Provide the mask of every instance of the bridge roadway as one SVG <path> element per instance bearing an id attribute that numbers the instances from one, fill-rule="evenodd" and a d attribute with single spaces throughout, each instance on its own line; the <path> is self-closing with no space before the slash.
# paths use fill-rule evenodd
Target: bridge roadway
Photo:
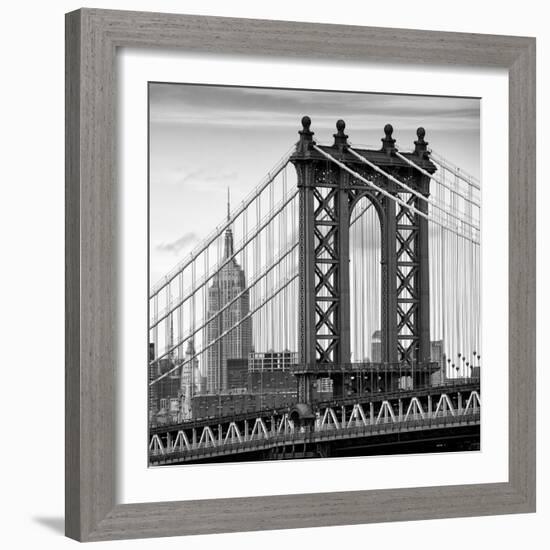
<path id="1" fill-rule="evenodd" d="M 450 380 L 443 384 L 417 388 L 407 390 L 403 389 L 376 393 L 367 393 L 317 402 L 315 407 L 319 408 L 349 406 L 356 403 L 379 402 L 386 400 L 403 399 L 416 396 L 421 397 L 444 392 L 460 392 L 467 393 L 475 390 L 479 392 L 480 388 L 479 378 L 471 378 L 466 381 L 462 378 L 455 381 Z M 197 429 L 216 424 L 226 424 L 248 420 L 253 420 L 259 416 L 264 417 L 279 416 L 289 411 L 291 404 L 276 408 L 257 409 L 228 415 L 211 416 L 179 423 L 164 425 L 152 425 L 149 429 L 150 437 L 163 434 L 169 431 L 176 432 L 183 429 Z"/>
<path id="2" fill-rule="evenodd" d="M 302 425 L 292 420 L 291 409 L 257 411 L 224 417 L 204 419 L 167 426 L 157 426 L 150 431 L 150 464 L 157 465 L 202 461 L 248 453 L 271 452 L 274 457 L 280 456 L 277 449 L 281 449 L 284 457 L 286 447 L 300 446 L 303 450 L 324 444 L 338 445 L 338 441 L 357 439 L 367 446 L 369 439 L 378 441 L 381 437 L 422 431 L 422 437 L 428 437 L 428 432 L 446 432 L 442 440 L 465 427 L 479 426 L 480 411 L 479 380 L 461 380 L 442 385 L 357 396 L 317 403 L 309 423 Z"/>
<path id="3" fill-rule="evenodd" d="M 203 461 L 213 458 L 262 451 L 279 447 L 290 447 L 301 446 L 305 448 L 309 445 L 336 441 L 412 432 L 425 432 L 434 430 L 444 430 L 448 433 L 448 429 L 469 426 L 480 426 L 480 413 L 478 409 L 478 412 L 454 416 L 449 413 L 441 416 L 423 419 L 418 416 L 411 420 L 396 422 L 386 422 L 378 424 L 366 425 L 357 424 L 348 428 L 326 427 L 319 431 L 309 430 L 300 431 L 290 434 L 275 435 L 268 438 L 261 438 L 215 446 L 201 447 L 194 449 L 177 450 L 164 454 L 160 453 L 154 454 L 150 457 L 150 463 L 156 465 L 165 465 L 189 462 Z"/>

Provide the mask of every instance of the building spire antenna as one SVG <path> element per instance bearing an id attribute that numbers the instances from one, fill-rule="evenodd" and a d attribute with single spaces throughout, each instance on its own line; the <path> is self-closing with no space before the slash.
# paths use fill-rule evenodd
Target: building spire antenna
<path id="1" fill-rule="evenodd" d="M 227 221 L 231 220 L 230 219 L 230 189 L 228 186 L 227 191 Z"/>
<path id="2" fill-rule="evenodd" d="M 233 237 L 231 228 L 228 224 L 225 234 L 224 257 L 229 258 L 233 253 Z M 228 186 L 227 191 L 227 222 L 230 223 L 230 189 Z"/>

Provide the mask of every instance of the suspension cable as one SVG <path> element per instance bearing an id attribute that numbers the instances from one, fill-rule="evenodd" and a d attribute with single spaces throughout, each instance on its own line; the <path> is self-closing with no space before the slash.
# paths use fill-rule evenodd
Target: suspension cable
<path id="1" fill-rule="evenodd" d="M 273 269 L 298 246 L 297 241 L 284 253 L 279 257 L 277 262 L 275 262 L 258 275 L 256 277 L 249 285 L 228 302 L 226 302 L 222 308 L 218 310 L 209 318 L 196 328 L 192 330 L 189 334 L 180 341 L 165 350 L 163 354 L 155 358 L 151 363 L 156 363 L 194 336 L 198 332 L 207 326 L 247 292 L 249 291 L 261 281 L 266 279 L 266 278 Z"/>
<path id="2" fill-rule="evenodd" d="M 150 294 L 151 297 L 157 294 L 171 282 L 179 273 L 187 268 L 194 260 L 197 256 L 201 254 L 217 239 L 222 235 L 224 231 L 232 225 L 238 218 L 275 179 L 281 171 L 285 168 L 289 161 L 290 157 L 294 152 L 296 145 L 295 143 L 279 161 L 272 171 L 268 172 L 267 176 L 251 194 L 251 195 L 242 202 L 239 208 L 224 221 L 221 226 L 216 227 L 213 233 L 202 242 L 197 249 L 193 250 L 189 257 L 176 267 L 152 287 Z"/>
<path id="3" fill-rule="evenodd" d="M 442 181 L 433 174 L 431 174 L 417 164 L 412 161 L 397 151 L 395 151 L 396 156 L 411 166 L 417 169 L 419 172 L 428 177 L 440 185 L 447 188 L 453 193 L 459 196 L 464 200 L 469 203 L 473 204 L 479 208 L 481 204 L 472 197 L 465 194 L 460 191 L 456 187 L 452 187 Z M 452 173 L 454 173 L 452 170 L 448 170 Z"/>
<path id="4" fill-rule="evenodd" d="M 465 172 L 459 168 L 455 166 L 450 162 L 437 153 L 433 149 L 429 149 L 430 159 L 441 167 L 452 173 L 454 175 L 469 186 L 473 187 L 477 190 L 481 189 L 479 182 L 475 177 Z"/>
<path id="5" fill-rule="evenodd" d="M 362 181 L 388 198 L 410 210 L 412 212 L 444 228 L 462 238 L 469 240 L 475 244 L 479 244 L 479 242 L 461 233 L 453 228 L 430 216 L 404 201 L 398 197 L 393 195 L 387 191 L 362 176 L 318 147 L 317 145 L 313 145 L 313 148 L 327 158 L 359 180 Z M 393 177 L 377 167 L 376 168 L 381 174 L 390 179 Z"/>
<path id="6" fill-rule="evenodd" d="M 465 220 L 463 215 L 462 217 L 446 209 L 438 204 L 432 198 L 427 197 L 403 182 L 388 174 L 386 177 L 389 177 L 392 181 L 419 198 L 448 215 L 479 231 L 479 228 Z M 360 160 L 381 173 L 384 171 L 379 170 L 377 166 L 348 146 L 347 150 Z M 402 155 L 396 152 L 399 157 L 418 168 L 416 164 L 411 162 Z M 421 169 L 419 170 L 426 175 L 429 175 L 429 173 Z"/>
<path id="7" fill-rule="evenodd" d="M 286 207 L 297 195 L 299 191 L 295 190 L 287 199 L 283 201 L 271 215 L 247 238 L 240 245 L 231 255 L 227 257 L 223 263 L 218 263 L 218 268 L 208 274 L 205 273 L 205 277 L 197 287 L 192 286 L 191 293 L 178 300 L 173 306 L 169 306 L 162 312 L 156 316 L 149 328 L 152 328 L 161 322 L 166 318 L 174 311 L 183 305 L 186 301 L 211 280 L 217 274 L 244 250 L 245 247 L 253 240 L 269 225 L 273 218 L 283 211 Z"/>
<path id="8" fill-rule="evenodd" d="M 298 277 L 298 273 L 297 273 L 290 277 L 271 295 L 267 296 L 253 309 L 249 311 L 246 315 L 242 317 L 232 326 L 206 345 L 192 357 L 177 365 L 167 371 L 149 383 L 149 387 L 153 385 L 166 377 L 176 370 L 181 368 L 206 351 L 220 340 L 226 336 L 232 331 L 239 327 L 243 322 L 249 318 L 261 308 L 273 299 L 291 283 Z M 154 360 L 159 361 L 160 357 Z"/>

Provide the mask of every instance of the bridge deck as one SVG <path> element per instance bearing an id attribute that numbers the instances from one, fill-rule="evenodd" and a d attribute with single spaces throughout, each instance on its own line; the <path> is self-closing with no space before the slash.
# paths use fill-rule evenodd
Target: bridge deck
<path id="1" fill-rule="evenodd" d="M 415 418 L 411 420 L 365 425 L 361 424 L 345 428 L 328 427 L 318 431 L 298 431 L 293 434 L 277 434 L 266 438 L 261 436 L 244 441 L 218 445 L 214 443 L 210 446 L 155 454 L 151 453 L 150 460 L 151 464 L 158 465 L 164 465 L 189 462 L 222 456 L 264 450 L 276 447 L 328 442 L 345 439 L 362 438 L 395 433 L 417 432 L 466 426 L 475 426 L 480 424 L 480 411 L 456 416 L 449 414 L 444 416 L 427 418 Z"/>
<path id="2" fill-rule="evenodd" d="M 412 397 L 419 397 L 448 392 L 464 392 L 479 391 L 480 387 L 479 379 L 471 379 L 467 381 L 460 380 L 456 382 L 449 381 L 445 384 L 416 388 L 407 390 L 403 389 L 386 392 L 367 393 L 317 402 L 314 406 L 320 410 L 328 407 L 350 406 L 355 404 L 378 403 L 386 400 L 405 399 Z M 254 420 L 258 417 L 268 417 L 272 415 L 279 416 L 289 411 L 290 405 L 284 407 L 265 409 L 256 409 L 236 414 L 207 417 L 175 424 L 150 426 L 149 432 L 150 436 L 163 434 L 169 431 L 177 431 L 203 427 L 215 424 L 225 424 L 247 420 Z"/>

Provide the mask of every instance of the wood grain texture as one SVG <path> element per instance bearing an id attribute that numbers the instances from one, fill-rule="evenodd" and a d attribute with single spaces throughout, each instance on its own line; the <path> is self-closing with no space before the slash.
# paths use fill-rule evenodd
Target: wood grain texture
<path id="1" fill-rule="evenodd" d="M 80 362 L 79 358 L 80 342 L 79 324 L 80 312 L 79 276 L 80 268 L 80 252 L 79 212 L 80 196 L 79 192 L 80 180 L 79 176 L 80 100 L 80 14 L 75 14 L 66 20 L 66 94 L 65 103 L 66 113 L 65 144 L 66 148 L 65 201 L 65 327 L 65 397 L 66 401 L 65 430 L 65 502 L 66 534 L 77 538 L 80 532 L 80 465 L 78 449 L 80 438 Z"/>
<path id="2" fill-rule="evenodd" d="M 534 39 L 529 46 L 523 49 L 509 70 L 509 276 L 509 475 L 511 485 L 525 497 L 534 511 L 536 498 L 536 377 L 536 184 L 536 65 L 535 44 Z"/>
<path id="3" fill-rule="evenodd" d="M 67 535 L 78 540 L 99 540 L 319 526 L 525 512 L 535 511 L 535 40 L 531 38 L 242 19 L 84 9 L 66 16 L 66 526 Z M 509 483 L 372 491 L 360 491 L 126 505 L 115 503 L 114 389 L 117 357 L 115 268 L 117 259 L 115 232 L 117 188 L 115 158 L 115 63 L 116 47 L 172 48 L 216 54 L 239 53 L 249 56 L 318 58 L 351 61 L 402 62 L 508 68 L 510 84 L 510 204 L 509 327 L 510 343 L 509 438 L 510 444 Z"/>

